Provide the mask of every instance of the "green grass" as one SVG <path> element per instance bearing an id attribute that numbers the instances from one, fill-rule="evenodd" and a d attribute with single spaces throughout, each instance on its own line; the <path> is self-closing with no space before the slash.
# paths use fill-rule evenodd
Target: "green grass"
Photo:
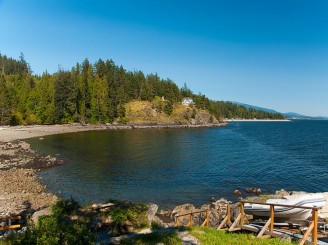
<path id="1" fill-rule="evenodd" d="M 190 234 L 196 237 L 202 245 L 217 245 L 221 244 L 236 245 L 276 245 L 289 244 L 291 243 L 281 242 L 277 239 L 257 239 L 254 235 L 250 234 L 234 233 L 228 233 L 224 231 L 221 231 L 206 227 L 202 227 L 194 226 L 189 230 Z"/>
<path id="2" fill-rule="evenodd" d="M 157 232 L 155 233 L 143 234 L 137 235 L 129 239 L 122 240 L 120 244 L 129 245 L 154 245 L 160 243 L 162 243 L 166 245 L 181 245 L 182 243 L 177 233 L 167 232 Z"/>

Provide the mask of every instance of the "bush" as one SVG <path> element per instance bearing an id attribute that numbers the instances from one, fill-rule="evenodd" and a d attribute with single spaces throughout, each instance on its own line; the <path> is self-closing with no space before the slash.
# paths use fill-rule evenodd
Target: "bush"
<path id="1" fill-rule="evenodd" d="M 121 224 L 125 221 L 128 220 L 128 216 L 129 218 L 127 211 L 122 209 L 123 208 L 116 207 L 118 208 L 114 208 L 111 213 L 112 220 L 120 224 Z"/>
<path id="2" fill-rule="evenodd" d="M 170 115 L 172 114 L 173 110 L 173 106 L 172 102 L 168 101 L 167 101 L 165 105 L 163 110 L 165 114 Z"/>
<path id="3" fill-rule="evenodd" d="M 7 245 L 28 244 L 36 244 L 38 232 L 37 231 L 35 228 L 27 228 L 27 230 L 23 233 L 10 232 L 7 236 L 0 240 L 0 244 Z"/>
<path id="4" fill-rule="evenodd" d="M 157 230 L 162 228 L 162 226 L 159 222 L 153 221 L 151 223 L 151 230 Z"/>
<path id="5" fill-rule="evenodd" d="M 160 97 L 158 96 L 157 95 L 151 103 L 151 107 L 159 113 L 162 112 L 163 107 L 163 103 Z"/>
<path id="6" fill-rule="evenodd" d="M 25 123 L 23 117 L 21 113 L 18 112 L 12 115 L 9 124 L 10 122 L 10 126 L 24 125 L 23 124 Z"/>
<path id="7" fill-rule="evenodd" d="M 142 204 L 132 204 L 128 206 L 123 206 L 114 208 L 110 213 L 110 214 L 112 218 L 116 223 L 121 224 L 125 221 L 129 221 L 133 222 L 135 227 L 142 227 L 147 226 L 148 223 L 147 214 L 148 207 L 146 205 Z"/>
<path id="8" fill-rule="evenodd" d="M 60 244 L 92 244 L 96 240 L 96 236 L 92 233 L 86 224 L 79 221 L 73 221 L 66 216 L 76 211 L 79 207 L 78 203 L 72 198 L 68 200 L 62 200 L 56 203 L 53 207 L 53 214 L 50 216 L 43 216 L 39 218 L 39 222 L 37 227 L 28 227 L 27 231 L 23 233 L 14 233 L 3 240 L 3 244 L 14 245 L 37 244 L 55 245 Z"/>
<path id="9" fill-rule="evenodd" d="M 61 200 L 56 203 L 52 208 L 53 215 L 58 216 L 70 215 L 71 214 L 76 211 L 80 208 L 80 206 L 76 200 L 75 201 L 72 197 L 69 199 L 65 200 Z"/>
<path id="10" fill-rule="evenodd" d="M 41 122 L 41 121 L 37 116 L 33 114 L 29 114 L 26 118 L 25 120 L 28 125 L 40 124 Z"/>

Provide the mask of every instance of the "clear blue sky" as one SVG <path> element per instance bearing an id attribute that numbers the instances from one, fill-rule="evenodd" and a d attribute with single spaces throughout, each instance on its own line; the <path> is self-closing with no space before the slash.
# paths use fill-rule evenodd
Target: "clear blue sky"
<path id="1" fill-rule="evenodd" d="M 16 59 L 22 51 L 33 70 L 37 75 L 44 71 L 55 72 L 59 66 L 68 69 L 87 58 L 93 63 L 99 58 L 105 59 L 109 58 L 129 70 L 141 70 L 147 74 L 157 72 L 160 77 L 173 79 L 180 88 L 185 82 L 194 93 L 200 92 L 212 99 L 236 101 L 274 109 L 283 112 L 292 111 L 313 116 L 322 115 L 328 117 L 328 1 L 278 0 L 239 0 L 214 1 L 208 0 L 131 0 L 109 1 L 65 0 L 0 0 L 0 52 Z"/>

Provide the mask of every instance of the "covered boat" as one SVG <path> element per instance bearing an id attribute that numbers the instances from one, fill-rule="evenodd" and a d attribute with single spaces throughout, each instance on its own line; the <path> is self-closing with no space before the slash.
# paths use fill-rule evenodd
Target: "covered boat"
<path id="1" fill-rule="evenodd" d="M 265 203 L 272 204 L 278 204 L 298 206 L 311 207 L 321 208 L 325 205 L 326 201 L 325 197 L 321 194 L 315 194 L 311 193 L 309 194 L 305 194 L 294 198 L 286 199 L 268 199 Z M 307 209 L 288 207 L 274 206 L 274 217 L 283 220 L 288 220 L 292 219 L 297 220 L 304 220 L 308 218 L 311 214 L 312 209 Z M 246 214 L 250 214 L 257 217 L 270 217 L 270 205 L 245 203 L 244 208 Z"/>

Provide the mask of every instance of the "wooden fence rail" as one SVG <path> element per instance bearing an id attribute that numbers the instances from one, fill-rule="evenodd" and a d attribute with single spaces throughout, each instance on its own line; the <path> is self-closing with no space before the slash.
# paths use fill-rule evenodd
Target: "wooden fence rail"
<path id="1" fill-rule="evenodd" d="M 189 216 L 189 224 L 188 222 L 187 226 L 192 226 L 193 224 L 193 215 L 199 213 L 204 213 L 205 211 L 206 215 L 204 222 L 200 225 L 203 226 L 209 226 L 209 210 L 207 209 L 205 210 L 203 210 L 191 212 L 183 214 L 177 215 L 175 217 L 175 225 L 176 227 L 179 226 L 179 218 L 182 217 L 190 215 Z"/>
<path id="2" fill-rule="evenodd" d="M 11 216 L 9 217 L 0 217 L 0 223 L 5 223 L 5 224 L 0 226 L 0 231 L 6 230 L 13 229 L 21 228 L 21 225 L 19 224 L 12 224 L 12 221 L 14 221 L 14 223 L 20 222 L 21 218 L 21 216 Z"/>
<path id="3" fill-rule="evenodd" d="M 270 236 L 276 236 L 274 233 L 274 210 L 275 206 L 286 207 L 305 209 L 312 209 L 312 221 L 310 225 L 300 241 L 300 245 L 304 245 L 311 232 L 312 234 L 312 242 L 317 245 L 318 241 L 318 212 L 319 208 L 313 207 L 308 207 L 292 205 L 282 204 L 274 204 L 257 202 L 245 201 L 239 201 L 240 205 L 240 213 L 232 225 L 231 224 L 231 211 L 230 204 L 227 204 L 227 214 L 225 218 L 221 223 L 217 229 L 222 229 L 225 225 L 230 226 L 228 231 L 232 231 L 244 229 L 248 229 L 248 227 L 244 225 L 245 216 L 244 211 L 244 204 L 246 203 L 266 205 L 270 205 L 270 214 L 269 218 L 266 223 L 260 231 L 256 237 L 261 237 L 265 234 L 269 233 Z"/>

